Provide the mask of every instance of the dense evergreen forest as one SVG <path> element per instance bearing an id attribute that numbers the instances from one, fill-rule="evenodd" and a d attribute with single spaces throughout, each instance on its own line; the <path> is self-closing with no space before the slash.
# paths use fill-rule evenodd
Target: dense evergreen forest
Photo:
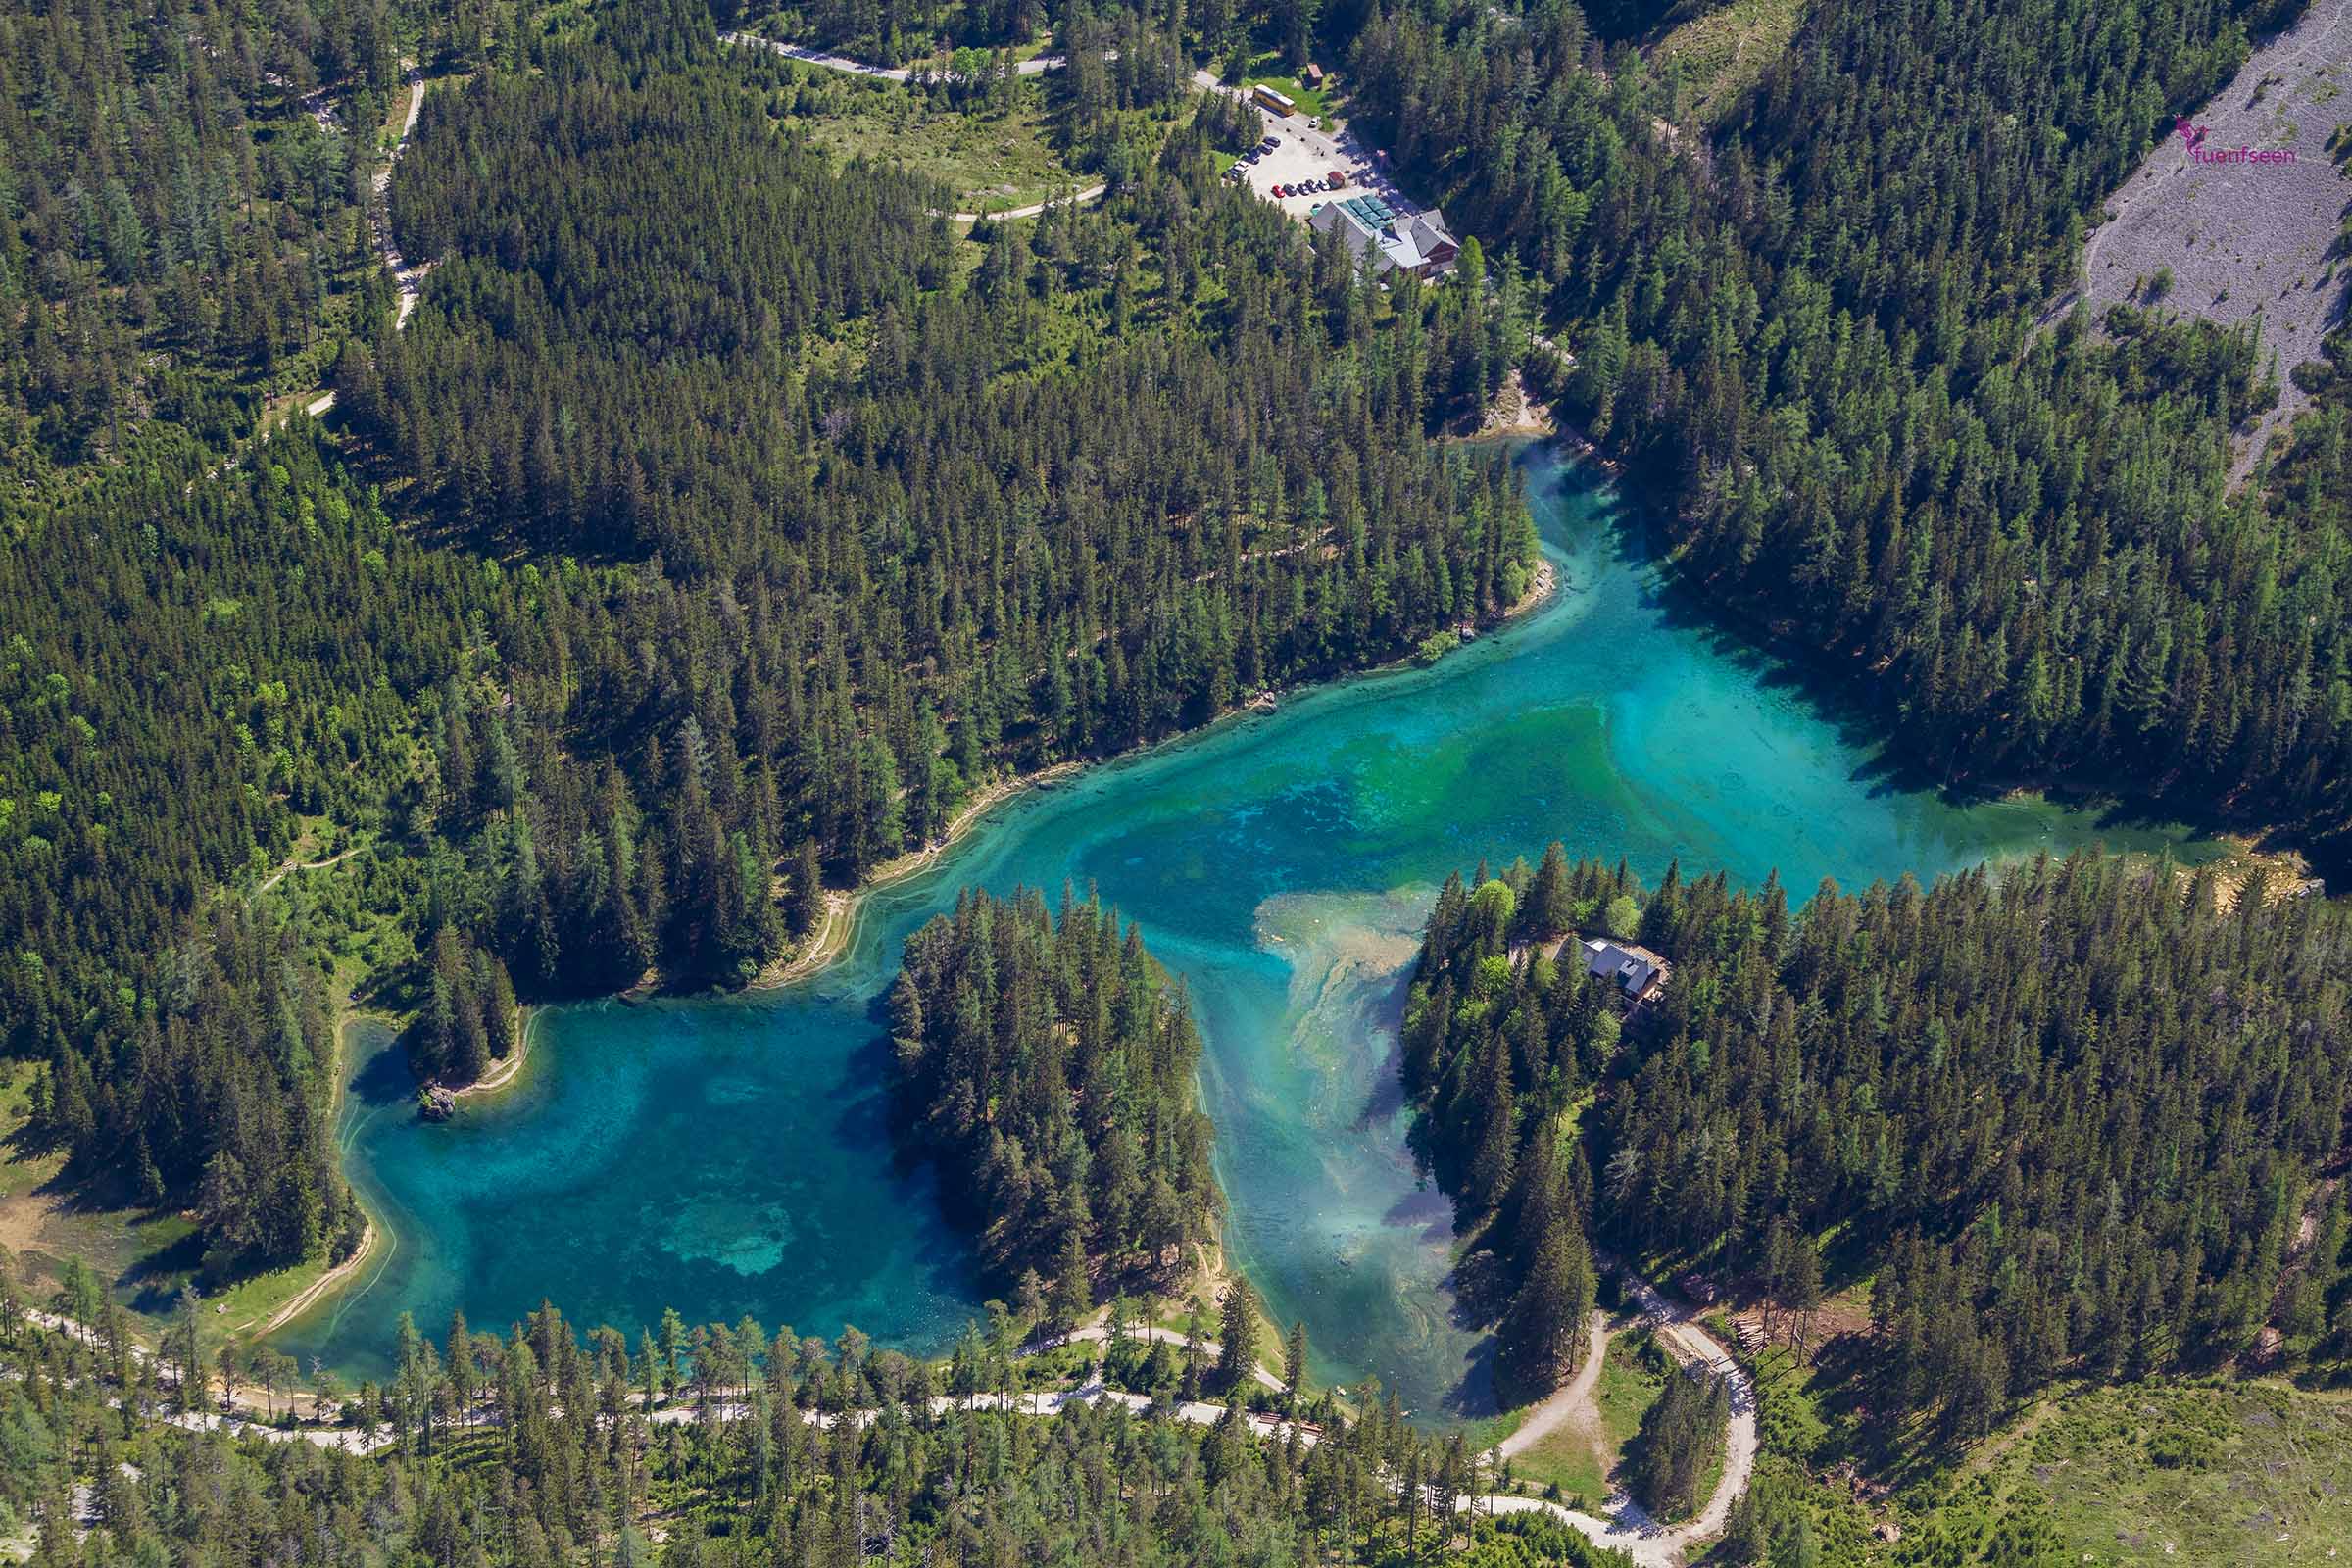
<path id="1" fill-rule="evenodd" d="M 1588 1349 L 1584 1326 L 1595 1298 L 1595 1277 L 1586 1234 L 1592 1182 L 1574 1118 L 1615 1049 L 1618 1022 L 1598 981 L 1589 982 L 1573 954 L 1560 963 L 1516 961 L 1549 949 L 1621 890 L 1590 864 L 1571 869 L 1555 844 L 1534 871 L 1521 863 L 1491 879 L 1482 864 L 1471 888 L 1449 877 L 1433 910 L 1404 1022 L 1399 1075 L 1420 1115 L 1415 1149 L 1456 1202 L 1456 1229 L 1470 1239 L 1455 1280 L 1467 1314 L 1498 1327 L 1496 1377 L 1506 1399 L 1538 1397 L 1565 1379 Z M 1527 1006 L 1514 994 L 1522 984 L 1537 987 L 1547 1005 Z"/>
<path id="2" fill-rule="evenodd" d="M 355 1242 L 360 1224 L 327 1149 L 331 1017 L 348 983 L 408 1013 L 418 1073 L 465 1082 L 514 1046 L 513 1003 L 635 984 L 740 982 L 816 925 L 826 892 L 937 836 L 961 800 L 1004 771 L 1115 752 L 1199 724 L 1255 690 L 1380 662 L 1519 600 L 1532 577 L 1533 531 L 1505 467 L 1425 440 L 1423 429 L 1500 372 L 1496 323 L 1435 293 L 1382 294 L 1205 171 L 1211 115 L 1140 163 L 1102 205 L 963 242 L 937 216 L 941 193 L 902 173 L 828 166 L 792 128 L 792 73 L 751 51 L 721 52 L 708 15 L 647 3 L 600 10 L 596 26 L 502 37 L 466 82 L 436 89 L 391 189 L 401 242 L 437 264 L 407 332 L 377 277 L 332 358 L 346 436 L 332 441 L 298 414 L 254 459 L 203 473 L 190 454 L 104 457 L 41 425 L 75 479 L 21 515 L 0 571 L 7 639 L 0 661 L 0 1029 L 9 1054 L 42 1063 L 26 1144 L 64 1148 L 118 1200 L 200 1206 L 218 1265 L 281 1264 Z M 101 76 L 134 71 L 154 39 L 94 29 L 66 53 Z M 218 895 L 348 851 L 359 858 L 316 893 L 295 873 L 252 908 L 222 909 Z M 63 345 L 76 374 L 104 380 L 107 335 Z M 351 117 L 383 113 L 347 70 L 326 100 Z M 50 129 L 9 149 L 67 178 Z"/>
<path id="3" fill-rule="evenodd" d="M 1344 37 L 1352 24 L 1352 6 L 1325 6 L 1317 0 L 1276 0 L 1268 6 L 1233 0 L 1195 0 L 1189 4 L 1152 0 L 1109 0 L 1098 6 L 1048 4 L 1043 0 L 727 0 L 716 8 L 729 23 L 780 38 L 820 44 L 863 61 L 934 72 L 943 61 L 950 73 L 976 75 L 1009 67 L 1013 51 L 1041 42 L 1065 58 L 1076 58 L 1089 44 L 1144 33 L 1201 60 L 1221 60 L 1229 54 L 1251 52 L 1259 34 L 1280 38 L 1293 67 L 1305 63 L 1318 30 Z M 1113 71 L 1130 69 L 1124 48 Z"/>
<path id="4" fill-rule="evenodd" d="M 429 115 L 393 189 L 403 240 L 440 265 L 412 331 L 349 351 L 339 374 L 358 427 L 440 529 L 471 545 L 625 566 L 528 665 L 465 756 L 478 769 L 507 731 L 553 725 L 575 765 L 532 766 L 525 818 L 552 920 L 529 886 L 498 897 L 520 914 L 476 930 L 526 992 L 626 985 L 651 961 L 674 976 L 744 977 L 781 950 L 767 867 L 785 861 L 796 925 L 811 918 L 821 876 L 847 882 L 938 835 L 963 795 L 999 769 L 1122 750 L 1202 722 L 1256 689 L 1395 658 L 1439 628 L 1500 612 L 1531 580 L 1533 531 L 1500 464 L 1443 453 L 1421 436 L 1441 348 L 1485 342 L 1425 328 L 1420 301 L 1374 313 L 1361 285 L 1272 214 L 1203 177 L 1198 129 L 1114 199 L 1017 230 L 992 228 L 967 277 L 933 189 L 886 171 L 831 168 L 776 122 L 796 88 L 783 63 L 739 52 L 719 62 L 709 22 L 641 8 L 628 40 L 554 49 L 528 81 L 486 74 Z M 610 821 L 637 820 L 658 850 L 591 869 L 567 848 Z M 631 804 L 615 814 L 600 779 L 615 769 Z"/>
<path id="5" fill-rule="evenodd" d="M 2341 907 L 2252 881 L 2233 892 L 2214 872 L 2087 853 L 1846 895 L 1827 884 L 1795 914 L 1777 884 L 1735 892 L 1721 874 L 1687 883 L 1674 870 L 1645 900 L 1623 867 L 1519 868 L 1469 893 L 1450 880 L 1434 909 L 1406 1020 L 1405 1070 L 1427 1109 L 1426 1138 L 1437 1174 L 1473 1216 L 1503 1202 L 1530 1164 L 1555 1160 L 1560 1107 L 1575 1108 L 1592 1170 L 1591 1230 L 1637 1255 L 1713 1269 L 1810 1313 L 1824 1284 L 1868 1276 L 1877 1336 L 1874 1405 L 1890 1416 L 1927 1415 L 1947 1438 L 1982 1436 L 2015 1398 L 2076 1373 L 2110 1378 L 2249 1360 L 2352 1374 L 2352 1249 L 2340 1174 L 2352 1083 L 2352 952 Z M 1621 931 L 1673 960 L 1672 982 L 1623 1028 L 1579 962 L 1543 956 L 1552 889 L 1570 926 Z"/>
<path id="6" fill-rule="evenodd" d="M 982 1265 L 995 1284 L 1012 1290 L 1024 1315 L 1067 1327 L 1088 1315 L 1100 1296 L 1093 1279 L 1158 1278 L 1189 1264 L 1186 1248 L 1210 1238 L 1220 1201 L 1209 1160 L 1209 1123 L 1196 1102 L 1195 1072 L 1201 1048 L 1184 993 L 1145 952 L 1137 928 L 1066 892 L 1057 916 L 1035 890 L 1004 900 L 967 890 L 955 908 L 912 934 L 889 1000 L 896 1116 L 914 1145 L 939 1165 L 943 1200 L 952 1215 L 980 1236 Z"/>
<path id="7" fill-rule="evenodd" d="M 2249 336 L 2132 309 L 2040 319 L 2067 282 L 2097 206 L 2172 123 L 2226 82 L 2255 32 L 2292 20 L 2294 0 L 1915 4 L 1829 0 L 1808 7 L 1796 39 L 1718 130 L 1690 124 L 1635 53 L 1601 51 L 1566 0 L 1508 16 L 1477 0 L 1416 0 L 1378 13 L 1354 40 L 1355 113 L 1461 225 L 1523 259 L 1575 359 L 1560 387 L 1567 409 L 1663 494 L 1682 566 L 1716 601 L 1860 674 L 1886 721 L 1936 778 L 2077 775 L 2326 836 L 2352 813 L 2352 651 L 2346 644 L 2341 395 L 2324 409 L 2292 483 L 2225 497 L 2229 435 L 2280 374 Z"/>
<path id="8" fill-rule="evenodd" d="M 29 1540 L 39 1568 L 157 1561 L 430 1563 L 534 1568 L 585 1562 L 692 1568 L 940 1562 L 1054 1565 L 1320 1562 L 1380 1568 L 1434 1561 L 1473 1568 L 1624 1564 L 1543 1515 L 1455 1516 L 1472 1477 L 1461 1446 L 1415 1432 L 1387 1400 L 1354 1422 L 1327 1419 L 1315 1445 L 1258 1439 L 1236 1417 L 1203 1426 L 1109 1403 L 1040 1420 L 974 1405 L 1015 1381 L 1002 1352 L 950 1374 L 871 1347 L 852 1328 L 832 1345 L 749 1323 L 687 1329 L 673 1315 L 635 1348 L 611 1328 L 581 1335 L 549 1306 L 500 1336 L 454 1321 L 442 1344 L 404 1332 L 398 1377 L 384 1388 L 323 1389 L 328 1413 L 392 1440 L 368 1458 L 304 1441 L 191 1433 L 164 1423 L 192 1391 L 175 1339 L 159 1361 L 132 1352 L 119 1309 L 102 1307 L 90 1340 L 28 1324 L 11 1264 L 0 1284 L 0 1531 Z M 263 1370 L 287 1425 L 310 1419 L 321 1386 Z"/>
<path id="9" fill-rule="evenodd" d="M 0 1019 L 11 1054 L 47 1064 L 34 1089 L 32 1138 L 66 1146 L 80 1171 L 109 1178 L 114 1200 L 185 1203 L 203 1187 L 209 1235 L 267 1239 L 232 1250 L 254 1263 L 292 1263 L 324 1239 L 355 1240 L 359 1221 L 333 1167 L 329 1123 L 334 990 L 318 946 L 328 925 L 290 900 L 251 906 L 215 900 L 215 891 L 290 857 L 306 818 L 370 823 L 423 799 L 413 769 L 421 749 L 409 700 L 463 668 L 464 613 L 487 607 L 479 572 L 409 546 L 368 495 L 307 442 L 277 442 L 269 466 L 247 466 L 191 487 L 167 472 L 105 478 L 61 510 L 37 547 L 0 552 L 0 600 L 10 607 L 0 664 L 0 923 L 15 950 L 0 970 Z"/>
<path id="10" fill-rule="evenodd" d="M 1914 758 L 1945 779 L 2081 775 L 2326 839 L 2352 817 L 2352 651 L 2344 632 L 2352 386 L 2331 365 L 2289 453 L 2248 491 L 2227 493 L 2228 438 L 2278 373 L 2255 339 L 2139 310 L 2046 315 L 2101 199 L 2293 0 L 1814 2 L 1791 49 L 1717 126 L 1694 125 L 1621 38 L 1656 8 L 1455 0 L 1071 10 L 851 0 L 811 8 L 817 37 L 883 58 L 1053 37 L 1082 63 L 1049 87 L 1058 142 L 1110 185 L 1102 203 L 961 237 L 943 190 L 890 167 L 831 163 L 794 127 L 798 78 L 684 0 L 627 0 L 542 29 L 506 5 L 159 3 L 135 14 L 0 0 L 0 1051 L 37 1064 L 25 1149 L 61 1148 L 109 1200 L 194 1211 L 214 1275 L 347 1253 L 363 1227 L 330 1140 L 334 1016 L 355 982 L 409 1014 L 418 1073 L 465 1082 L 514 1049 L 514 1004 L 638 983 L 740 984 L 813 932 L 827 895 L 929 841 L 992 779 L 1157 741 L 1269 688 L 1389 661 L 1524 596 L 1535 544 L 1506 469 L 1426 437 L 1484 402 L 1540 317 L 1564 346 L 1561 405 L 1664 496 L 1678 566 L 1731 612 L 1856 670 Z M 1595 1240 L 1757 1280 L 1783 1302 L 1871 1275 L 1878 1407 L 1966 1439 L 2053 1379 L 2268 1359 L 2327 1378 L 2352 1367 L 2352 1223 L 2340 1191 L 2347 1077 L 2341 912 L 2095 857 L 1812 901 L 1566 862 L 1449 883 L 1433 913 L 1404 1035 L 1422 1154 L 1458 1205 L 1465 1308 L 1495 1328 L 1505 1393 L 1550 1389 L 1582 1353 Z M 1283 1560 L 1306 1541 L 1377 1562 L 1427 1529 L 1391 1483 L 1440 1464 L 1377 1418 L 1309 1456 L 1109 1413 L 1044 1428 L 978 1414 L 821 1434 L 775 1410 L 889 1401 L 928 1374 L 863 1347 L 653 1350 L 654 1378 L 790 1387 L 752 1417 L 633 1431 L 621 1397 L 648 1358 L 548 1319 L 507 1340 L 408 1348 L 402 1453 L 385 1463 L 154 1432 L 95 1396 L 141 1374 L 9 1326 L 0 1497 L 76 1561 L 58 1504 L 68 1470 L 98 1478 L 112 1548 L 222 1552 L 368 1517 L 423 1556 L 538 1563 L 585 1544 L 629 1561 L 631 1509 L 657 1494 L 687 1506 L 677 1561 L 860 1556 L 869 1521 L 966 1555 Z M 994 1280 L 1060 1319 L 1204 1231 L 1215 1209 L 1183 998 L 1102 908 L 973 899 L 912 940 L 892 1009 L 903 1116 L 963 1196 Z M 1384 290 L 1209 170 L 1237 132 L 1212 104 L 1156 149 L 1121 132 L 1251 33 L 1347 49 L 1352 112 L 1471 241 L 1455 284 Z M 471 72 L 435 89 L 389 197 L 401 246 L 436 265 L 406 332 L 369 245 L 371 184 L 405 52 Z M 1638 939 L 1676 959 L 1676 982 L 1634 1024 L 1553 941 L 1582 932 Z M 326 376 L 342 402 L 332 436 L 301 416 L 230 466 L 268 398 Z M 480 1396 L 513 1416 L 492 1438 L 448 1426 Z M 1497 1564 L 1572 1551 L 1510 1537 L 1476 1546 Z M 273 872 L 354 851 L 322 892 Z"/>
<path id="11" fill-rule="evenodd" d="M 13 0 L 0 8 L 0 468 L 14 481 L 0 492 L 0 537 L 9 537 L 92 463 L 185 460 L 240 439 L 282 370 L 325 351 L 348 293 L 384 299 L 361 211 L 377 153 L 372 135 L 333 134 L 315 118 L 305 95 L 331 82 L 345 123 L 373 127 L 400 76 L 383 5 L 369 1 L 264 7 L 176 2 L 125 9 Z"/>

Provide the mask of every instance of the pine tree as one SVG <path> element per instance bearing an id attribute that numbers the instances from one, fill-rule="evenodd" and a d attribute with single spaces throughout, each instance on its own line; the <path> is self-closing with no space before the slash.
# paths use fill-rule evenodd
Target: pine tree
<path id="1" fill-rule="evenodd" d="M 803 838 L 796 854 L 790 887 L 792 934 L 805 941 L 819 927 L 824 913 L 824 894 L 821 865 L 816 841 Z"/>

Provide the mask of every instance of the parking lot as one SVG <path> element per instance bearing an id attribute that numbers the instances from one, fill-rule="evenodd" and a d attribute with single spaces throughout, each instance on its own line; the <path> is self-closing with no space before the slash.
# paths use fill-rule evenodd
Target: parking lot
<path id="1" fill-rule="evenodd" d="M 1262 198 L 1274 202 L 1301 223 L 1318 205 L 1351 194 L 1378 193 L 1396 211 L 1408 214 L 1419 210 L 1382 175 L 1370 149 L 1361 146 L 1343 122 L 1335 132 L 1316 129 L 1312 119 L 1302 114 L 1280 118 L 1260 108 L 1265 133 L 1279 137 L 1281 144 L 1245 169 L 1244 183 Z M 1271 193 L 1276 185 L 1287 187 L 1312 179 L 1326 179 L 1337 171 L 1348 176 L 1347 189 L 1276 198 Z"/>

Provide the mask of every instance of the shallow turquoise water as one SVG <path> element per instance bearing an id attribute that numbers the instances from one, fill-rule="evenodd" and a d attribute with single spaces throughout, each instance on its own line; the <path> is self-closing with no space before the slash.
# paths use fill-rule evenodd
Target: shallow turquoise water
<path id="1" fill-rule="evenodd" d="M 1832 875 L 1846 885 L 2099 839 L 2121 849 L 2186 838 L 2029 800 L 1968 807 L 1887 786 L 1864 750 L 1770 663 L 1682 621 L 1586 474 L 1530 450 L 1528 489 L 1563 589 L 1544 610 L 1426 670 L 1374 676 L 1286 702 L 1282 710 L 1021 798 L 930 872 L 869 899 L 850 954 L 811 983 L 781 994 L 624 1006 L 608 1003 L 542 1012 L 528 1081 L 499 1102 L 436 1127 L 416 1122 L 396 1052 L 360 1061 L 344 1122 L 352 1174 L 395 1238 L 365 1285 L 281 1335 L 280 1346 L 363 1375 L 378 1373 L 400 1310 L 436 1338 L 456 1305 L 478 1327 L 506 1325 L 549 1297 L 576 1321 L 637 1328 L 673 1304 L 692 1322 L 754 1317 L 831 1337 L 847 1322 L 910 1352 L 941 1351 L 975 1306 L 967 1249 L 943 1226 L 926 1177 L 895 1173 L 887 1147 L 874 1007 L 906 934 L 965 886 L 1097 884 L 1191 987 L 1208 1047 L 1200 1078 L 1230 1209 L 1227 1242 L 1280 1318 L 1305 1320 L 1319 1374 L 1347 1384 L 1374 1373 L 1418 1412 L 1479 1411 L 1487 1398 L 1478 1340 L 1449 1319 L 1447 1205 L 1415 1181 L 1394 1073 L 1395 1025 L 1420 916 L 1442 876 L 1486 855 L 1499 863 L 1561 837 L 1572 854 L 1622 855 L 1653 882 L 1670 858 L 1754 882 L 1775 866 L 1798 898 Z"/>

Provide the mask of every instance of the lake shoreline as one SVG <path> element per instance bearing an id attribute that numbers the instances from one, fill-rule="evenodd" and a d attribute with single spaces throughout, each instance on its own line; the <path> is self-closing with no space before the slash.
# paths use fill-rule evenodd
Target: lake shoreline
<path id="1" fill-rule="evenodd" d="M 359 1244 L 349 1257 L 334 1265 L 303 1291 L 280 1307 L 260 1329 L 259 1336 L 266 1338 L 297 1319 L 337 1292 L 353 1278 L 372 1253 L 378 1237 L 378 1228 L 372 1216 L 368 1216 Z"/>
<path id="2" fill-rule="evenodd" d="M 573 1321 L 639 1325 L 672 1305 L 698 1319 L 778 1318 L 830 1331 L 851 1322 L 900 1351 L 941 1354 L 979 1303 L 967 1252 L 921 1175 L 889 1162 L 880 1088 L 889 1064 L 875 1015 L 906 936 L 955 903 L 958 886 L 1098 887 L 1191 990 L 1203 1042 L 1199 1102 L 1213 1121 L 1225 1261 L 1259 1289 L 1274 1322 L 1304 1321 L 1322 1381 L 1350 1388 L 1370 1376 L 1434 1424 L 1465 1412 L 1482 1352 L 1448 1306 L 1443 1204 L 1416 1180 L 1391 1063 L 1397 978 L 1353 965 L 1329 986 L 1266 936 L 1322 933 L 1344 957 L 1375 926 L 1400 963 L 1420 920 L 1396 892 L 1556 837 L 1656 874 L 1672 858 L 1798 888 L 1934 874 L 2046 844 L 2060 854 L 2092 831 L 2082 817 L 2008 806 L 1970 816 L 1876 788 L 1851 736 L 1657 601 L 1653 568 L 1620 532 L 1624 499 L 1555 443 L 1513 445 L 1550 572 L 1513 571 L 1522 618 L 1491 635 L 1427 637 L 1430 663 L 1281 699 L 1282 724 L 1233 724 L 1189 747 L 1126 752 L 1057 796 L 1001 811 L 1019 776 L 964 803 L 991 829 L 852 913 L 848 898 L 800 959 L 835 958 L 826 981 L 754 999 L 711 988 L 635 1016 L 625 1005 L 567 1010 L 561 1040 L 535 1041 L 529 1094 L 453 1133 L 402 1117 L 390 1061 L 356 1080 L 346 1168 L 369 1198 L 381 1234 L 358 1284 L 272 1340 L 280 1348 L 379 1377 L 397 1313 L 506 1323 L 553 1295 Z M 499 1217 L 561 1203 L 564 1226 L 512 1228 Z M 2168 835 L 2128 831 L 2156 854 Z"/>
<path id="3" fill-rule="evenodd" d="M 1631 524 L 1664 590 L 1682 598 L 1709 629 L 1788 667 L 1818 706 L 1865 725 L 1896 788 L 1936 794 L 1957 805 L 2032 797 L 2064 808 L 2102 811 L 2148 823 L 2169 822 L 2190 829 L 2199 837 L 2243 839 L 2263 856 L 2299 861 L 2326 884 L 2330 868 L 2339 880 L 2352 877 L 2352 851 L 2298 837 L 2292 824 L 2266 821 L 2235 810 L 2228 800 L 2200 803 L 2134 791 L 2122 778 L 2081 765 L 2040 774 L 2013 769 L 1956 772 L 1948 764 L 1939 771 L 1895 726 L 1886 697 L 1874 686 L 1862 651 L 1807 641 L 1794 617 L 1776 615 L 1752 596 L 1724 593 L 1718 574 L 1699 570 L 1687 557 L 1668 520 L 1680 514 L 1678 497 L 1657 476 L 1562 416 L 1557 399 L 1545 408 L 1554 422 L 1551 439 L 1570 460 L 1593 466 L 1630 499 L 1642 519 Z"/>
<path id="4" fill-rule="evenodd" d="M 855 889 L 827 891 L 821 919 L 799 954 L 771 962 L 741 993 L 780 993 L 821 974 L 850 952 L 869 896 L 927 871 L 1007 802 L 1042 789 L 1053 789 L 1102 763 L 1131 760 L 1207 736 L 1241 719 L 1277 711 L 1280 705 L 1261 694 L 1190 730 L 1107 758 L 1060 760 L 1040 768 L 1008 774 L 984 786 L 958 808 L 938 841 L 886 861 Z M 266 1338 L 335 1296 L 354 1279 L 385 1230 L 371 1213 L 360 1250 L 309 1286 L 259 1332 Z M 532 1054 L 530 1037 L 549 1010 L 545 1004 L 521 1007 L 516 1047 L 490 1074 L 472 1084 L 449 1090 L 452 1102 L 483 1103 L 513 1089 L 524 1079 L 523 1067 Z M 1529 585 L 1518 601 L 1481 623 L 1489 629 L 1517 621 L 1548 602 L 1558 590 L 1558 571 L 1539 549 Z M 1414 667 L 1414 655 L 1410 651 L 1382 663 L 1337 674 L 1303 689 L 1317 691 Z M 629 1001 L 662 985 L 656 975 L 609 997 Z M 723 988 L 680 989 L 670 994 L 685 997 L 728 994 Z M 338 1097 L 350 1065 L 347 1057 L 338 1067 Z"/>
<path id="5" fill-rule="evenodd" d="M 855 889 L 827 891 L 824 912 L 808 946 L 792 958 L 773 961 L 744 989 L 745 993 L 777 992 L 816 976 L 847 953 L 867 896 L 924 871 L 982 823 L 996 807 L 1037 789 L 1049 789 L 1102 765 L 1147 757 L 1165 748 L 1201 739 L 1240 719 L 1278 712 L 1278 701 L 1272 691 L 1228 708 L 1199 726 L 1107 757 L 1062 760 L 1038 769 L 1010 774 L 987 785 L 957 811 L 938 842 L 885 862 Z M 1529 585 L 1518 601 L 1482 622 L 1482 630 L 1510 624 L 1549 602 L 1558 588 L 1556 567 L 1539 549 Z M 1362 679 L 1414 667 L 1417 656 L 1408 652 L 1386 662 L 1313 682 L 1301 691 L 1321 691 Z M 1523 436 L 1488 436 L 1480 439 L 1527 439 Z"/>
<path id="6" fill-rule="evenodd" d="M 530 1054 L 531 1035 L 543 1010 L 540 1006 L 518 1004 L 514 1010 L 514 1046 L 504 1057 L 498 1058 L 488 1073 L 466 1085 L 450 1086 L 429 1082 L 419 1087 L 428 1090 L 439 1089 L 453 1103 L 492 1098 L 515 1086 L 519 1081 Z"/>
<path id="7" fill-rule="evenodd" d="M 866 896 L 921 873 L 971 833 L 995 807 L 1037 788 L 1050 788 L 1081 771 L 1087 763 L 1073 760 L 1058 761 L 1042 768 L 1008 774 L 984 786 L 959 808 L 937 841 L 882 863 L 854 890 L 827 890 L 823 915 L 801 954 L 771 961 L 748 987 L 746 993 L 762 993 L 783 989 L 821 972 L 848 949 Z"/>

